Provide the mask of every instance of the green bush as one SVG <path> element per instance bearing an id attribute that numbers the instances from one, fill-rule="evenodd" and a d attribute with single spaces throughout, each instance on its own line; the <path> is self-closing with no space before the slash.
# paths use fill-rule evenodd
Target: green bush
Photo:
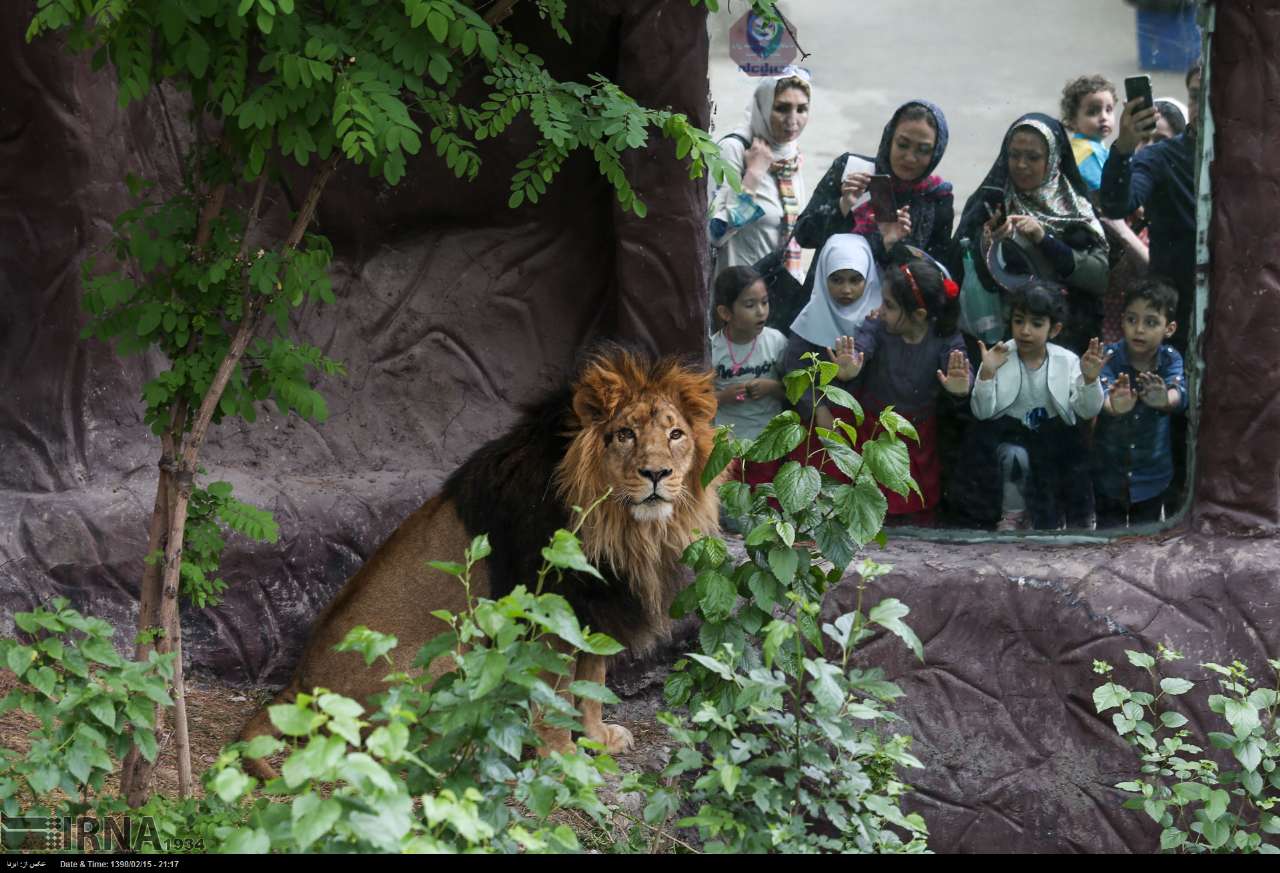
<path id="1" fill-rule="evenodd" d="M 795 412 L 780 413 L 752 443 L 737 441 L 722 429 L 706 477 L 708 482 L 735 458 L 761 462 L 782 459 L 803 443 L 805 462 L 784 463 L 771 483 L 752 488 L 741 480 L 720 486 L 724 505 L 745 531 L 746 560 L 735 564 L 724 541 L 709 536 L 692 544 L 683 556 L 697 580 L 677 598 L 674 614 L 696 613 L 702 620 L 699 650 L 676 663 L 664 687 L 668 705 L 688 707 L 688 716 L 671 711 L 660 716 L 678 745 L 663 775 L 675 785 L 635 778 L 652 791 L 643 815 L 652 826 L 674 818 L 680 827 L 696 827 L 709 852 L 925 851 L 927 828 L 920 815 L 903 813 L 899 801 L 910 788 L 898 777 L 898 768 L 923 766 L 909 751 L 910 738 L 887 730 L 897 718 L 888 707 L 903 693 L 877 669 L 854 666 L 854 651 L 881 630 L 895 634 L 921 658 L 922 644 L 903 620 L 909 608 L 891 597 L 864 611 L 863 596 L 868 582 L 892 569 L 865 559 L 858 566 L 857 608 L 827 624 L 819 621 L 823 595 L 843 576 L 860 548 L 880 537 L 887 506 L 880 485 L 903 494 L 914 488 L 901 435 L 915 436 L 912 426 L 890 409 L 882 412 L 876 436 L 858 447 L 853 429 L 839 422 L 836 430 L 804 427 Z M 830 384 L 837 368 L 815 358 L 809 369 L 788 374 L 786 384 L 793 401 L 806 392 L 852 410 L 860 424 L 863 416 L 855 398 Z M 853 481 L 847 485 L 821 473 L 816 464 L 827 457 Z"/>
<path id="2" fill-rule="evenodd" d="M 1280 841 L 1264 839 L 1263 834 L 1280 835 L 1280 817 L 1274 809 L 1280 802 L 1280 729 L 1276 716 L 1280 692 L 1280 659 L 1267 662 L 1276 675 L 1271 687 L 1259 687 L 1239 660 L 1226 667 L 1212 662 L 1199 665 L 1215 675 L 1204 681 L 1208 691 L 1215 682 L 1219 692 L 1207 695 L 1208 709 L 1222 718 L 1227 730 L 1213 730 L 1199 738 L 1188 728 L 1189 718 L 1173 707 L 1173 698 L 1193 692 L 1197 683 L 1180 677 L 1162 675 L 1158 662 L 1178 661 L 1182 654 L 1160 645 L 1156 657 L 1138 651 L 1125 651 L 1130 663 L 1148 673 L 1151 691 L 1133 690 L 1114 681 L 1112 665 L 1095 660 L 1093 670 L 1109 679 L 1093 692 L 1095 707 L 1100 714 L 1115 709 L 1111 719 L 1117 733 L 1140 755 L 1140 776 L 1115 786 L 1131 796 L 1123 806 L 1142 811 L 1161 826 L 1160 849 L 1189 853 L 1215 852 L 1280 853 Z M 1219 762 L 1227 751 L 1236 766 L 1225 770 Z M 1220 751 L 1215 757 L 1206 753 L 1206 744 Z"/>

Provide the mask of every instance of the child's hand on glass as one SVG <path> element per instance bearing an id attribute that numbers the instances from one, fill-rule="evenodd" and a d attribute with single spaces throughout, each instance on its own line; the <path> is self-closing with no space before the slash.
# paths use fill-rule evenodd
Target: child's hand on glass
<path id="1" fill-rule="evenodd" d="M 878 227 L 881 233 L 883 243 L 886 250 L 896 243 L 909 237 L 912 228 L 909 207 L 903 207 L 898 210 L 896 222 L 887 223 L 878 223 Z"/>
<path id="2" fill-rule="evenodd" d="M 1138 399 L 1132 387 L 1127 373 L 1121 373 L 1116 379 L 1110 389 L 1108 397 L 1112 413 L 1118 415 L 1126 414 L 1133 410 Z"/>
<path id="3" fill-rule="evenodd" d="M 994 378 L 997 370 L 1006 363 L 1011 354 L 1012 341 L 995 343 L 989 348 L 979 339 L 978 344 L 981 357 L 981 363 L 979 371 L 979 380 L 989 380 Z"/>
<path id="4" fill-rule="evenodd" d="M 1164 410 L 1170 408 L 1169 395 L 1169 388 L 1161 377 L 1156 372 L 1144 372 L 1138 374 L 1138 389 L 1142 402 L 1155 409 Z"/>
<path id="5" fill-rule="evenodd" d="M 1107 359 L 1111 356 L 1112 352 L 1108 350 L 1104 353 L 1103 347 L 1099 339 L 1096 337 L 1091 340 L 1087 349 L 1081 358 L 1080 365 L 1082 375 L 1086 384 L 1092 384 L 1096 382 Z"/>
<path id="6" fill-rule="evenodd" d="M 841 184 L 841 197 L 839 203 L 839 207 L 842 214 L 847 216 L 852 208 L 854 203 L 863 196 L 869 186 L 871 175 L 864 172 L 856 172 L 844 177 Z"/>
<path id="7" fill-rule="evenodd" d="M 855 350 L 854 339 L 848 336 L 841 336 L 836 338 L 834 349 L 830 348 L 827 349 L 830 360 L 840 368 L 836 377 L 842 381 L 847 381 L 856 377 L 860 371 L 864 362 L 864 354 Z"/>
<path id="8" fill-rule="evenodd" d="M 967 356 L 963 351 L 956 349 L 951 351 L 948 361 L 948 367 L 946 373 L 941 370 L 937 371 L 938 379 L 945 390 L 952 395 L 963 397 L 969 393 L 971 372 Z"/>

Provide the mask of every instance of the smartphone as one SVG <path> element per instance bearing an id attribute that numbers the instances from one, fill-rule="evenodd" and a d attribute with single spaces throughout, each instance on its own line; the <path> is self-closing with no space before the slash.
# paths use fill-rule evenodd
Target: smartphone
<path id="1" fill-rule="evenodd" d="M 1153 106 L 1153 102 L 1150 75 L 1143 75 L 1127 77 L 1124 81 L 1126 97 L 1126 104 L 1140 97 L 1144 99 L 1140 109 L 1148 109 Z"/>
<path id="2" fill-rule="evenodd" d="M 879 174 L 870 176 L 869 190 L 873 211 L 877 222 L 884 223 L 890 223 L 897 220 L 897 211 L 896 202 L 893 194 L 891 180 L 888 175 Z"/>
<path id="3" fill-rule="evenodd" d="M 1004 199 L 1005 193 L 1003 188 L 992 186 L 982 186 L 981 191 L 982 203 L 989 219 L 996 219 L 995 226 L 997 227 L 1003 224 L 1005 218 L 1004 211 Z"/>

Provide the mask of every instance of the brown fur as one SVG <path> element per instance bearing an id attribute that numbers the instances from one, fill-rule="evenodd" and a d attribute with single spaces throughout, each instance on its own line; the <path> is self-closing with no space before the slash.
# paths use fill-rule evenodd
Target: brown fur
<path id="1" fill-rule="evenodd" d="M 716 407 L 711 373 L 693 372 L 668 359 L 654 363 L 619 350 L 591 359 L 574 386 L 560 435 L 568 439 L 567 448 L 546 475 L 552 478 L 562 513 L 572 506 L 588 507 L 612 486 L 613 494 L 590 515 L 580 532 L 585 554 L 606 574 L 624 581 L 631 597 L 642 604 L 641 614 L 620 607 L 623 597 L 607 587 L 593 589 L 590 607 L 579 607 L 579 619 L 641 649 L 669 631 L 667 610 L 683 576 L 678 558 L 696 534 L 718 531 L 718 501 L 714 488 L 704 489 L 699 478 L 711 450 Z M 357 624 L 397 636 L 399 644 L 393 653 L 396 670 L 409 670 L 419 648 L 445 627 L 429 613 L 438 609 L 465 610 L 464 591 L 455 579 L 424 565 L 429 560 L 459 561 L 472 536 L 453 501 L 442 494 L 411 515 L 351 579 L 316 622 L 293 680 L 272 702 L 285 702 L 303 690 L 324 687 L 362 701 L 385 689 L 383 677 L 392 670 L 383 663 L 366 669 L 354 654 L 333 652 L 333 647 Z M 631 745 L 626 729 L 602 723 L 598 704 L 584 707 L 587 734 L 615 751 Z M 455 476 L 462 476 L 507 462 L 501 438 L 478 452 Z M 494 584 L 485 561 L 473 570 L 472 595 L 480 598 L 503 593 L 525 578 Z M 603 658 L 581 657 L 576 676 L 602 682 L 605 671 Z M 265 708 L 243 728 L 241 739 L 274 731 Z M 668 469 L 672 474 L 656 483 L 639 472 Z M 258 764 L 259 775 L 271 776 L 271 768 Z M 521 561 L 540 560 L 534 555 L 520 555 Z M 667 501 L 651 499 L 655 491 Z"/>

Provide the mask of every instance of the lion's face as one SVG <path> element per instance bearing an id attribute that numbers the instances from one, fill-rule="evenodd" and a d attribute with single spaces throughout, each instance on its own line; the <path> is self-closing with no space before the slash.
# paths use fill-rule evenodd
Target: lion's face
<path id="1" fill-rule="evenodd" d="M 592 359 L 574 386 L 573 407 L 580 427 L 560 472 L 569 503 L 584 506 L 612 487 L 611 505 L 624 511 L 620 517 L 643 523 L 666 522 L 684 509 L 683 517 L 709 500 L 715 502 L 714 492 L 703 488 L 700 477 L 713 443 L 716 406 L 712 373 L 685 367 L 672 358 L 654 361 L 623 353 L 612 353 Z"/>
<path id="2" fill-rule="evenodd" d="M 696 449 L 689 422 L 671 402 L 662 398 L 647 398 L 626 405 L 607 423 L 604 434 L 605 450 L 602 457 L 603 473 L 615 496 L 627 506 L 633 518 L 640 522 L 663 521 L 671 516 L 675 503 L 684 497 L 687 478 L 694 465 Z"/>

